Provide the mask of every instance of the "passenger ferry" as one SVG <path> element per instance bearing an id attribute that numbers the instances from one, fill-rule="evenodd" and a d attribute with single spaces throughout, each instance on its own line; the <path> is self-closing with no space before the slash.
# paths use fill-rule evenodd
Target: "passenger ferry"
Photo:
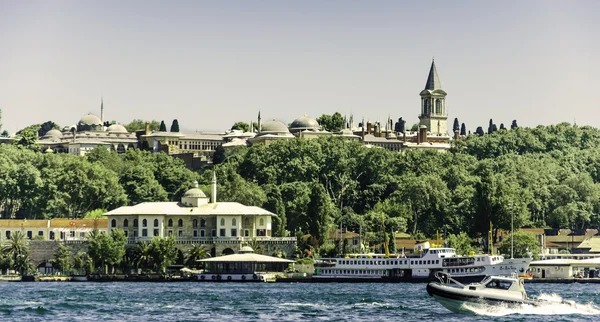
<path id="1" fill-rule="evenodd" d="M 415 254 L 407 255 L 391 255 L 387 257 L 383 254 L 356 254 L 341 258 L 325 258 L 315 261 L 315 272 L 313 276 L 313 281 L 347 281 L 352 282 L 371 281 L 426 282 L 434 280 L 435 272 L 443 272 L 462 282 L 475 282 L 480 281 L 487 276 L 509 276 L 514 273 L 525 274 L 532 258 L 523 258 L 507 259 L 499 255 L 486 255 L 458 256 L 454 248 L 429 248 L 429 242 L 415 245 Z"/>

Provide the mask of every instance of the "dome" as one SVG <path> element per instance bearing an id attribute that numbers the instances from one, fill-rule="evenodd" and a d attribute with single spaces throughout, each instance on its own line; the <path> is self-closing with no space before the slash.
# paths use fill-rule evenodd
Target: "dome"
<path id="1" fill-rule="evenodd" d="M 61 137 L 64 135 L 59 130 L 55 129 L 50 129 L 45 135 L 45 136 L 50 137 Z"/>
<path id="2" fill-rule="evenodd" d="M 314 119 L 305 115 L 301 117 L 300 117 L 293 121 L 290 127 L 290 130 L 314 130 L 316 131 L 320 129 L 320 126 L 318 122 Z"/>
<path id="3" fill-rule="evenodd" d="M 270 120 L 272 121 L 268 121 L 261 125 L 261 129 L 260 133 L 262 134 L 273 133 L 273 134 L 280 133 L 290 133 L 287 126 L 282 122 L 274 120 Z"/>
<path id="4" fill-rule="evenodd" d="M 88 115 L 83 116 L 80 120 L 77 125 L 77 131 L 102 131 L 103 129 L 103 125 L 101 119 L 96 116 L 92 114 L 88 114 Z"/>
<path id="5" fill-rule="evenodd" d="M 197 188 L 193 188 L 187 191 L 186 191 L 183 197 L 190 198 L 206 198 L 206 196 L 204 192 L 201 189 Z"/>
<path id="6" fill-rule="evenodd" d="M 114 124 L 110 126 L 109 126 L 106 131 L 109 132 L 124 133 L 128 133 L 127 129 L 122 125 L 118 124 Z"/>
<path id="7" fill-rule="evenodd" d="M 244 246 L 240 248 L 239 254 L 251 253 L 254 253 L 254 251 L 252 247 L 248 246 Z"/>

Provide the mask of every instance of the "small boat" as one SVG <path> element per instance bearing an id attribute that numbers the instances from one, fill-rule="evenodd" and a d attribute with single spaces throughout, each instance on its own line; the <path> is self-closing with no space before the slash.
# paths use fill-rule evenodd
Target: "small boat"
<path id="1" fill-rule="evenodd" d="M 433 297 L 443 306 L 449 310 L 456 313 L 465 312 L 471 312 L 470 308 L 485 306 L 490 306 L 501 304 L 508 306 L 519 306 L 524 304 L 537 306 L 549 302 L 536 299 L 528 298 L 524 287 L 523 280 L 517 276 L 488 276 L 480 282 L 464 285 L 454 279 L 449 275 L 439 271 L 436 276 L 440 282 L 432 282 L 427 285 L 427 291 L 429 295 Z"/>

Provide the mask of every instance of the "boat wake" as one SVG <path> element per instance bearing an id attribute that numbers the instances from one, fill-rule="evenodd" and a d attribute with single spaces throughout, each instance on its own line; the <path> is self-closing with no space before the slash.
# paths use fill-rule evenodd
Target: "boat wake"
<path id="1" fill-rule="evenodd" d="M 600 315 L 600 308 L 592 303 L 584 304 L 580 304 L 570 300 L 565 300 L 557 294 L 547 294 L 543 293 L 536 298 L 547 303 L 536 305 L 525 304 L 515 305 L 511 305 L 501 304 L 493 306 L 484 306 L 473 303 L 466 303 L 461 307 L 466 310 L 482 316 L 497 316 L 517 315 L 515 314 L 524 315 Z"/>

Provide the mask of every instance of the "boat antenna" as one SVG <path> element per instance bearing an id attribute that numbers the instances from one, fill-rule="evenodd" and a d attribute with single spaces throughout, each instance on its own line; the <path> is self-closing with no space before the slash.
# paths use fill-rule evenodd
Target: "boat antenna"
<path id="1" fill-rule="evenodd" d="M 515 258 L 514 257 L 514 224 L 513 226 L 514 220 L 513 216 L 514 217 L 512 208 L 513 208 L 511 203 L 510 214 L 511 212 L 511 259 Z"/>

